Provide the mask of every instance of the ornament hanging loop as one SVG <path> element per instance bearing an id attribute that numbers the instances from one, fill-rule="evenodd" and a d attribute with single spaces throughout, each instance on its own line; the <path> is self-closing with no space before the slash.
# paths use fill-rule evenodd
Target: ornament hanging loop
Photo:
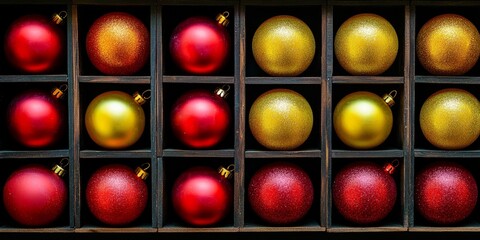
<path id="1" fill-rule="evenodd" d="M 234 164 L 230 164 L 230 165 L 225 168 L 226 167 L 219 167 L 218 169 L 218 173 L 222 176 L 227 179 L 231 179 L 233 175 L 232 174 L 234 171 Z"/>
<path id="2" fill-rule="evenodd" d="M 66 11 L 61 11 L 61 12 L 53 14 L 51 19 L 52 19 L 53 22 L 58 25 L 63 23 L 64 20 L 68 15 Z"/>
<path id="3" fill-rule="evenodd" d="M 64 94 L 67 90 L 68 89 L 68 85 L 67 84 L 63 84 L 59 87 L 57 87 L 52 90 L 52 96 L 57 99 L 61 99 L 64 95 Z"/>
<path id="4" fill-rule="evenodd" d="M 388 106 L 391 107 L 395 104 L 394 98 L 396 97 L 398 92 L 395 90 L 393 90 L 389 93 L 384 95 L 383 98 L 383 99 Z"/>
<path id="5" fill-rule="evenodd" d="M 142 105 L 146 103 L 146 99 L 147 100 L 151 98 L 151 90 L 146 90 L 140 94 L 139 92 L 136 92 L 133 94 L 134 100 L 137 104 Z"/>
<path id="6" fill-rule="evenodd" d="M 399 160 L 396 159 L 391 162 L 385 164 L 384 167 L 384 171 L 391 175 L 392 174 L 393 174 L 395 170 L 399 165 Z"/>
<path id="7" fill-rule="evenodd" d="M 225 27 L 227 27 L 229 23 L 229 20 L 227 18 L 229 17 L 229 13 L 228 11 L 224 11 L 223 13 L 217 15 L 216 20 L 219 24 Z"/>
<path id="8" fill-rule="evenodd" d="M 52 171 L 57 175 L 61 177 L 63 177 L 65 174 L 65 169 L 69 164 L 69 159 L 67 158 L 62 158 L 59 163 L 54 165 L 52 168 Z"/>
<path id="9" fill-rule="evenodd" d="M 214 94 L 222 98 L 226 98 L 227 97 L 229 93 L 228 91 L 230 90 L 230 86 L 228 85 L 223 85 L 223 86 L 216 89 L 215 89 L 214 93 L 216 93 Z"/>
<path id="10" fill-rule="evenodd" d="M 135 171 L 137 176 L 141 179 L 144 180 L 146 180 L 148 178 L 149 174 L 147 171 L 151 167 L 150 163 L 144 163 L 139 167 L 137 167 Z"/>

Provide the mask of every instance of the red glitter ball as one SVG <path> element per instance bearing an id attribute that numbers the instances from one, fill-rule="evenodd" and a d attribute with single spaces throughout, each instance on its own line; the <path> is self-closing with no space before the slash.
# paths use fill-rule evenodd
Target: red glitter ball
<path id="1" fill-rule="evenodd" d="M 464 167 L 457 163 L 444 161 L 441 161 L 430 164 L 418 173 L 415 178 L 415 205 L 418 213 L 427 220 L 433 223 L 445 225 L 458 223 L 465 219 L 471 214 L 475 207 L 477 200 L 478 193 L 476 181 L 470 172 Z"/>
<path id="2" fill-rule="evenodd" d="M 248 189 L 248 195 L 250 204 L 255 213 L 266 222 L 279 225 L 284 225 L 293 223 L 304 217 L 308 212 L 313 202 L 314 191 L 312 183 L 307 173 L 299 167 L 291 163 L 281 162 L 271 164 L 267 165 L 258 170 L 251 179 Z"/>
<path id="3" fill-rule="evenodd" d="M 333 202 L 339 213 L 347 220 L 351 222 L 364 225 L 378 222 L 384 219 L 392 210 L 396 202 L 397 190 L 396 183 L 392 176 L 388 173 L 379 165 L 372 162 L 364 161 L 351 163 L 340 170 L 335 177 L 332 187 L 333 195 Z"/>

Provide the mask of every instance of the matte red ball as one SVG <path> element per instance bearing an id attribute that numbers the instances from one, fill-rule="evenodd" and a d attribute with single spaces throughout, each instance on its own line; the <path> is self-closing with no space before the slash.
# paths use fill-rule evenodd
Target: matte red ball
<path id="1" fill-rule="evenodd" d="M 150 48 L 150 35 L 148 30 L 141 20 L 131 14 L 123 12 L 112 12 L 104 15 L 95 20 L 88 32 L 86 38 L 86 48 L 87 54 L 92 64 L 101 72 L 107 75 L 131 75 L 136 73 L 142 69 L 146 64 L 149 58 Z"/>
<path id="2" fill-rule="evenodd" d="M 101 222 L 108 225 L 117 226 L 123 226 L 131 223 L 139 217 L 145 209 L 149 196 L 148 190 L 145 181 L 138 177 L 135 173 L 133 169 L 125 165 L 119 164 L 111 164 L 102 167 L 95 171 L 90 178 L 87 184 L 86 191 L 86 198 L 88 207 L 93 215 Z"/>
<path id="3" fill-rule="evenodd" d="M 12 23 L 7 31 L 4 46 L 4 48 L 7 60 L 16 68 L 22 72 L 35 74 L 51 72 L 58 66 L 64 55 L 64 34 L 59 26 L 57 26 L 49 19 L 40 15 L 26 15 L 16 20 Z"/>
<path id="4" fill-rule="evenodd" d="M 387 217 L 394 207 L 397 196 L 397 187 L 394 178 L 379 165 L 375 163 L 367 161 L 359 161 L 347 165 L 338 172 L 335 177 L 332 185 L 333 197 L 333 203 L 340 214 L 347 220 L 356 224 L 364 225 L 376 223 Z"/>
<path id="5" fill-rule="evenodd" d="M 209 148 L 214 146 L 224 139 L 230 125 L 231 118 L 230 113 L 230 109 L 225 99 L 210 92 L 205 90 L 193 90 L 182 95 L 173 105 L 171 113 L 171 124 L 174 135 L 184 144 L 192 148 Z"/>
<path id="6" fill-rule="evenodd" d="M 173 186 L 172 193 L 172 201 L 175 211 L 179 217 L 187 223 L 196 226 L 208 226 L 213 225 L 221 221 L 231 210 L 233 195 L 231 184 L 226 178 L 222 176 L 216 171 L 207 167 L 193 167 L 182 173 L 176 180 Z"/>
<path id="7" fill-rule="evenodd" d="M 440 161 L 429 165 L 416 174 L 415 181 L 415 206 L 418 213 L 431 223 L 443 225 L 456 224 L 466 219 L 474 210 L 477 202 L 478 192 L 476 181 L 470 171 L 458 163 L 444 161 Z"/>
<path id="8" fill-rule="evenodd" d="M 268 223 L 276 225 L 284 225 L 291 224 L 300 220 L 308 213 L 313 203 L 314 191 L 312 183 L 307 173 L 298 166 L 291 163 L 283 162 L 276 162 L 264 166 L 253 175 L 248 186 L 248 200 L 254 212 L 262 219 Z"/>
<path id="9" fill-rule="evenodd" d="M 21 144 L 27 147 L 36 148 L 43 148 L 52 146 L 60 139 L 63 134 L 65 121 L 64 116 L 64 110 L 60 100 L 55 98 L 49 93 L 41 91 L 33 90 L 18 94 L 11 102 L 7 111 L 7 115 L 8 127 L 12 136 Z"/>
<path id="10" fill-rule="evenodd" d="M 180 23 L 174 30 L 170 39 L 170 53 L 175 63 L 183 70 L 189 73 L 201 75 L 205 75 L 215 73 L 223 67 L 229 55 L 230 47 L 230 38 L 225 27 L 209 18 L 203 17 L 191 17 Z"/>
<path id="11" fill-rule="evenodd" d="M 40 227 L 49 225 L 58 219 L 64 211 L 67 204 L 68 195 L 68 190 L 64 180 L 50 169 L 40 165 L 32 164 L 20 168 L 11 174 L 4 185 L 3 192 L 3 199 L 5 208 L 8 214 L 17 222 L 22 225 L 32 227 Z"/>

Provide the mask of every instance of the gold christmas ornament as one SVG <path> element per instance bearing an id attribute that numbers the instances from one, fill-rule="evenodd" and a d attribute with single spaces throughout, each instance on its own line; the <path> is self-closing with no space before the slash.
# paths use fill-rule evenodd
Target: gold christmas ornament
<path id="1" fill-rule="evenodd" d="M 274 89 L 264 93 L 257 98 L 252 105 L 249 114 L 249 126 L 252 133 L 255 138 L 260 144 L 269 149 L 276 150 L 292 150 L 303 144 L 308 138 L 311 132 L 313 125 L 313 112 L 307 100 L 301 95 L 293 90 L 285 89 Z"/>
<path id="2" fill-rule="evenodd" d="M 417 36 L 416 43 L 416 51 L 420 64 L 430 73 L 436 75 L 462 75 L 469 71 L 476 63 L 480 55 L 480 35 L 474 24 L 464 17 L 456 14 L 442 14 L 431 19 L 422 26 Z"/>
<path id="3" fill-rule="evenodd" d="M 370 149 L 376 147 L 384 142 L 388 137 L 391 131 L 393 122 L 393 116 L 390 107 L 394 105 L 393 99 L 398 92 L 393 91 L 382 98 L 374 93 L 364 91 L 360 91 L 349 94 L 340 100 L 336 106 L 333 115 L 333 124 L 336 134 L 343 143 L 353 148 L 360 149 Z"/>
<path id="4" fill-rule="evenodd" d="M 298 76 L 308 68 L 314 58 L 315 52 L 315 41 L 314 36 L 308 25 L 301 20 L 295 17 L 286 15 L 280 15 L 268 19 L 260 25 L 253 36 L 252 47 L 254 58 L 259 67 L 268 74 L 272 76 Z"/>
<path id="5" fill-rule="evenodd" d="M 453 88 L 448 88 L 436 92 L 429 97 L 424 103 L 420 112 L 420 126 L 424 136 L 434 146 L 441 149 L 453 150 L 466 148 L 474 142 L 478 137 L 480 133 L 480 103 L 475 96 L 465 90 Z"/>
<path id="6" fill-rule="evenodd" d="M 353 75 L 379 75 L 385 72 L 392 65 L 396 58 L 398 50 L 398 38 L 394 27 L 384 18 L 378 15 L 369 13 L 363 13 L 351 17 L 344 22 L 337 31 L 334 41 L 334 51 L 339 64 L 349 73 Z"/>
<path id="7" fill-rule="evenodd" d="M 145 124 L 145 115 L 141 106 L 145 101 L 145 97 L 137 93 L 133 96 L 120 91 L 110 91 L 101 94 L 96 97 L 90 102 L 85 115 L 85 122 L 87 131 L 92 140 L 97 144 L 105 148 L 114 149 L 119 149 L 128 147 L 134 144 L 141 136 L 144 130 Z"/>

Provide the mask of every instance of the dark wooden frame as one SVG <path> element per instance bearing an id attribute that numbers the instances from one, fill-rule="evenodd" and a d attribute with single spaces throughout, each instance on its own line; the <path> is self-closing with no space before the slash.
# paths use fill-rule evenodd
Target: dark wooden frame
<path id="1" fill-rule="evenodd" d="M 67 226 L 43 228 L 25 228 L 0 225 L 0 232 L 68 233 L 119 232 L 143 233 L 212 232 L 367 232 L 465 232 L 469 231 L 480 232 L 480 223 L 473 220 L 460 226 L 444 227 L 416 225 L 413 202 L 415 165 L 418 159 L 448 158 L 480 159 L 480 150 L 474 149 L 455 151 L 445 151 L 420 147 L 416 148 L 417 135 L 415 116 L 418 105 L 415 89 L 427 86 L 450 86 L 453 81 L 456 85 L 467 86 L 478 84 L 479 76 L 442 77 L 416 74 L 417 65 L 415 54 L 415 34 L 418 30 L 416 19 L 416 9 L 434 7 L 454 8 L 459 6 L 480 9 L 480 1 L 424 1 L 392 0 L 388 1 L 320 0 L 224 0 L 196 0 L 111 0 L 107 1 L 89 0 L 41 0 L 34 3 L 42 5 L 64 5 L 69 14 L 66 26 L 68 44 L 66 74 L 44 75 L 0 75 L 0 85 L 10 83 L 68 83 L 69 89 L 67 98 L 69 126 L 68 134 L 69 148 L 37 151 L 0 149 L 0 159 L 55 159 L 68 157 L 70 162 L 67 180 L 70 187 L 68 221 Z M 82 75 L 78 14 L 79 7 L 108 8 L 114 6 L 134 6 L 149 10 L 149 29 L 151 36 L 149 73 L 144 76 L 102 76 Z M 307 76 L 293 77 L 271 77 L 249 74 L 247 64 L 253 60 L 247 59 L 249 48 L 246 19 L 248 8 L 273 7 L 281 9 L 311 7 L 318 12 L 318 22 L 311 31 L 318 33 L 316 57 L 320 63 L 319 71 Z M 233 37 L 232 75 L 223 76 L 166 75 L 164 68 L 168 54 L 163 46 L 168 43 L 163 31 L 168 20 L 162 19 L 162 8 L 173 6 L 189 8 L 193 5 L 203 7 L 227 6 L 232 9 L 230 28 L 234 28 Z M 137 157 L 152 164 L 152 173 L 149 182 L 151 194 L 149 219 L 145 219 L 146 224 L 115 228 L 85 224 L 82 183 L 86 177 L 82 168 L 83 162 L 107 159 L 118 159 L 123 162 Z M 401 18 L 397 20 L 404 24 L 399 35 L 400 48 L 397 74 L 371 77 L 351 76 L 335 72 L 333 48 L 335 12 L 351 6 L 358 9 L 383 8 L 394 9 Z M 319 168 L 315 172 L 320 176 L 316 191 L 318 198 L 313 221 L 306 224 L 279 227 L 253 223 L 246 216 L 249 210 L 246 199 L 249 171 L 246 165 L 278 160 L 304 162 Z M 168 183 L 173 179 L 165 179 L 171 161 L 183 158 L 189 159 L 198 158 L 205 162 L 210 158 L 235 164 L 234 185 L 234 201 L 231 218 L 226 226 L 206 228 L 195 228 L 172 222 L 168 215 Z M 389 223 L 366 227 L 359 227 L 340 224 L 335 220 L 331 197 L 332 170 L 336 161 L 347 161 L 358 158 L 379 161 L 399 159 L 401 163 L 398 173 L 399 194 L 398 213 L 393 224 Z M 82 148 L 82 114 L 81 97 L 95 84 L 130 85 L 152 89 L 152 97 L 145 109 L 150 112 L 149 127 L 150 134 L 145 148 L 115 151 Z M 310 103 L 317 111 L 317 131 L 312 133 L 318 143 L 292 151 L 269 151 L 249 145 L 247 122 L 250 89 L 276 87 L 281 86 L 299 89 L 312 88 L 318 90 L 319 98 Z M 190 150 L 167 144 L 168 133 L 165 114 L 172 102 L 165 102 L 166 90 L 180 84 L 190 84 L 207 87 L 223 84 L 232 85 L 231 104 L 234 116 L 231 147 L 208 150 Z M 343 86 L 361 86 L 361 88 L 382 89 L 386 86 L 396 86 L 401 95 L 397 97 L 398 137 L 396 145 L 378 149 L 361 151 L 344 149 L 333 144 L 332 117 L 334 106 L 334 90 Z M 16 1 L 1 0 L 0 5 L 29 5 L 31 1 L 26 0 Z M 480 28 L 480 21 L 474 23 Z"/>

